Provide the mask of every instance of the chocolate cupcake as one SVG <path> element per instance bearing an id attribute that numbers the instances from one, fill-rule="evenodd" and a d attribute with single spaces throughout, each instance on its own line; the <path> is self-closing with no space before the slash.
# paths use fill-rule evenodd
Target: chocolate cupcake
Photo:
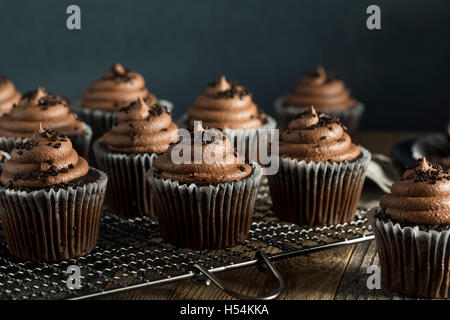
<path id="1" fill-rule="evenodd" d="M 195 121 L 202 121 L 202 125 L 209 128 L 218 128 L 223 129 L 235 146 L 241 143 L 245 143 L 245 151 L 248 158 L 250 148 L 258 145 L 259 137 L 263 130 L 268 129 L 275 129 L 276 123 L 272 118 L 267 115 L 253 102 L 251 93 L 248 89 L 236 83 L 227 81 L 223 75 L 219 80 L 208 85 L 205 92 L 196 98 L 193 106 L 176 122 L 180 127 L 187 128 L 191 128 Z M 255 148 L 251 153 L 257 155 Z M 257 161 L 258 159 L 251 158 L 252 161 Z"/>
<path id="2" fill-rule="evenodd" d="M 268 177 L 273 203 L 274 212 L 280 220 L 295 223 L 300 225 L 319 226 L 341 223 L 351 221 L 356 211 L 365 178 L 366 169 L 371 158 L 370 153 L 362 147 L 352 143 L 351 139 L 337 118 L 317 112 L 312 106 L 309 110 L 299 115 L 289 123 L 288 129 L 281 134 L 279 150 L 279 170 L 277 174 Z"/>
<path id="3" fill-rule="evenodd" d="M 91 86 L 83 94 L 81 105 L 75 104 L 74 109 L 84 121 L 90 125 L 94 131 L 94 141 L 101 137 L 103 133 L 110 129 L 117 119 L 117 111 L 129 105 L 139 97 L 143 98 L 147 104 L 152 105 L 157 102 L 156 96 L 148 91 L 146 83 L 142 75 L 132 70 L 126 68 L 116 62 L 111 68 L 103 77 L 93 82 Z M 173 104 L 165 100 L 159 100 L 158 103 L 164 106 L 171 112 Z"/>
<path id="4" fill-rule="evenodd" d="M 443 166 L 450 169 L 450 121 L 447 127 L 447 133 L 440 133 L 432 134 L 422 137 L 413 143 L 412 148 L 412 156 L 417 160 L 425 157 L 432 162 Z"/>
<path id="5" fill-rule="evenodd" d="M 251 164 L 239 163 L 239 156 L 232 147 L 229 140 L 225 134 L 218 130 L 205 130 L 199 126 L 191 131 L 191 135 L 183 136 L 178 143 L 170 146 L 168 150 L 154 160 L 154 169 L 147 172 L 147 177 L 151 185 L 151 190 L 154 201 L 155 214 L 158 218 L 161 236 L 167 241 L 179 247 L 198 249 L 220 249 L 234 246 L 242 242 L 247 238 L 250 228 L 257 188 L 261 180 L 262 168 L 256 163 Z"/>
<path id="6" fill-rule="evenodd" d="M 105 171 L 110 178 L 107 195 L 108 208 L 114 213 L 129 217 L 152 216 L 152 210 L 150 186 L 145 176 L 146 171 L 151 169 L 154 157 L 159 153 L 166 151 L 170 144 L 177 142 L 178 138 L 177 132 L 178 128 L 172 121 L 171 115 L 164 107 L 157 104 L 149 105 L 141 98 L 119 110 L 117 116 L 117 121 L 110 130 L 94 143 L 93 149 L 99 168 Z"/>
<path id="7" fill-rule="evenodd" d="M 436 165 L 432 165 L 423 158 L 416 166 L 405 171 L 401 180 L 394 183 L 391 188 L 391 193 L 383 196 L 380 202 L 380 207 L 369 211 L 369 219 L 373 227 L 381 266 L 381 273 L 384 286 L 394 291 L 412 297 L 435 298 L 450 298 L 450 276 L 449 272 L 450 260 L 450 171 Z"/>
<path id="8" fill-rule="evenodd" d="M 17 143 L 11 154 L 11 158 L 4 165 L 0 180 L 3 186 L 0 192 L 0 215 L 9 251 L 12 255 L 25 260 L 54 261 L 72 258 L 87 254 L 95 247 L 98 236 L 102 207 L 107 181 L 106 175 L 100 171 L 89 167 L 85 159 L 78 156 L 67 136 L 53 131 L 39 128 L 30 139 Z"/>
<path id="9" fill-rule="evenodd" d="M 14 85 L 10 80 L 3 76 L 0 76 L 0 116 L 4 114 L 9 112 L 13 107 L 13 105 L 19 102 L 21 96 L 20 94 L 16 89 Z"/>
<path id="10" fill-rule="evenodd" d="M 286 129 L 290 121 L 300 112 L 304 111 L 312 105 L 319 111 L 338 117 L 351 133 L 357 129 L 361 116 L 364 110 L 364 105 L 353 98 L 342 80 L 331 74 L 327 74 L 323 68 L 319 66 L 316 72 L 303 76 L 300 81 L 289 93 L 275 101 L 275 107 L 281 129 Z"/>
<path id="11" fill-rule="evenodd" d="M 30 138 L 41 123 L 43 127 L 55 130 L 69 137 L 75 149 L 80 155 L 87 156 L 88 148 L 92 135 L 92 131 L 90 127 L 84 123 L 78 120 L 76 115 L 70 111 L 68 103 L 63 97 L 51 93 L 47 93 L 42 87 L 38 87 L 36 90 L 25 93 L 20 100 L 19 103 L 14 106 L 10 112 L 0 117 L 0 149 L 10 153 L 17 142 L 25 138 Z"/>

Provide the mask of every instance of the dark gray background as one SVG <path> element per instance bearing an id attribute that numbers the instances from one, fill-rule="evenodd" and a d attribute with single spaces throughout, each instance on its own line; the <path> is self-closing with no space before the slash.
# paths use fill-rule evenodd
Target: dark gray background
<path id="1" fill-rule="evenodd" d="M 450 116 L 450 2 L 446 0 L 394 0 L 377 1 L 355 0 L 296 0 L 290 1 L 238 0 L 96 1 L 27 1 L 17 0 L 0 2 L 0 72 L 13 80 L 21 92 L 43 85 L 50 91 L 77 99 L 92 80 L 99 77 L 116 61 L 140 72 L 146 77 L 150 89 L 159 97 L 175 101 L 175 116 L 180 115 L 204 89 L 205 84 L 224 74 L 250 88 L 257 103 L 269 113 L 273 115 L 272 101 L 291 87 L 304 72 L 312 71 L 318 63 L 344 79 L 355 97 L 364 102 L 367 108 L 363 120 L 363 129 L 420 130 L 443 131 Z M 69 4 L 79 4 L 82 12 L 82 31 L 70 31 L 66 29 L 66 9 Z M 366 7 L 371 4 L 378 4 L 382 11 L 382 31 L 371 31 L 366 28 Z"/>

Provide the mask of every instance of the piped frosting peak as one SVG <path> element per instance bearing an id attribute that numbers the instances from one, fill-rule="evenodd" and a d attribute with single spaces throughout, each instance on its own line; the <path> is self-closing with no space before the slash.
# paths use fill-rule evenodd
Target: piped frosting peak
<path id="1" fill-rule="evenodd" d="M 129 106 L 122 108 L 118 111 L 117 121 L 110 130 L 103 135 L 103 141 L 109 149 L 116 152 L 129 153 L 158 153 L 167 150 L 170 144 L 178 140 L 177 132 L 178 128 L 172 120 L 171 114 L 164 107 L 157 104 L 149 105 L 140 96 L 136 101 L 132 102 Z"/>
<path id="2" fill-rule="evenodd" d="M 356 159 L 360 154 L 360 148 L 352 142 L 344 127 L 337 118 L 318 112 L 311 105 L 308 110 L 300 114 L 288 124 L 288 129 L 282 133 L 279 148 L 280 156 L 299 160 L 319 162 L 324 162 L 328 161 L 337 162 Z"/>
<path id="3" fill-rule="evenodd" d="M 67 100 L 60 96 L 52 93 L 48 93 L 44 88 L 39 87 L 35 90 L 27 92 L 23 95 L 18 104 L 14 106 L 10 112 L 0 117 L 0 136 L 16 138 L 30 138 L 41 122 L 43 127 L 55 130 L 69 136 L 78 136 L 82 134 L 83 130 L 82 123 L 78 120 L 76 115 L 70 111 Z"/>
<path id="4" fill-rule="evenodd" d="M 266 123 L 266 119 L 265 115 L 256 105 L 253 101 L 250 91 L 246 88 L 236 83 L 229 81 L 223 75 L 219 80 L 215 81 L 208 85 L 204 93 L 196 98 L 193 106 L 189 109 L 187 113 L 189 119 L 189 123 L 192 127 L 194 121 L 202 121 L 204 125 L 212 128 L 233 129 L 242 129 L 257 128 Z"/>
<path id="5" fill-rule="evenodd" d="M 245 163 L 241 164 L 237 153 L 233 148 L 226 134 L 220 130 L 214 129 L 205 130 L 199 122 L 195 122 L 195 126 L 191 131 L 189 137 L 181 137 L 178 143 L 171 145 L 167 151 L 154 160 L 154 174 L 158 177 L 187 184 L 194 183 L 199 185 L 215 184 L 234 181 L 247 177 L 252 171 L 252 167 Z M 186 160 L 179 163 L 174 162 L 174 157 L 180 157 Z"/>
<path id="6" fill-rule="evenodd" d="M 9 188 L 43 188 L 68 183 L 87 174 L 89 168 L 88 164 L 84 158 L 78 156 L 77 152 L 72 147 L 71 141 L 68 137 L 53 130 L 43 129 L 41 124 L 35 131 L 31 138 L 17 143 L 11 153 L 11 158 L 4 164 L 3 171 L 0 178 L 2 184 Z"/>
<path id="7" fill-rule="evenodd" d="M 430 163 L 425 158 L 421 158 L 415 166 L 406 170 L 402 176 L 401 180 L 394 183 L 391 188 L 391 193 L 383 196 L 380 201 L 380 206 L 393 220 L 417 224 L 434 225 L 446 224 L 450 223 L 450 170 L 441 167 Z"/>
<path id="8" fill-rule="evenodd" d="M 142 75 L 132 70 L 126 68 L 117 62 L 111 68 L 104 76 L 92 83 L 91 87 L 84 92 L 82 104 L 84 108 L 111 111 L 117 111 L 121 108 L 127 106 L 141 96 L 147 103 L 152 104 L 156 103 L 156 97 L 146 89 L 146 83 Z"/>
<path id="9" fill-rule="evenodd" d="M 327 73 L 323 67 L 319 66 L 315 72 L 304 76 L 301 78 L 299 83 L 284 97 L 284 105 L 306 108 L 313 104 L 319 111 L 337 111 L 346 109 L 354 106 L 356 102 L 355 100 L 350 94 L 343 81 L 335 76 Z"/>

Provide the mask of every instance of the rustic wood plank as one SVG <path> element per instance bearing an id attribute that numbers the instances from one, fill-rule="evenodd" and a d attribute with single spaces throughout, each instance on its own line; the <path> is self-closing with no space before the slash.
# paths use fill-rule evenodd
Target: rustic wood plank
<path id="1" fill-rule="evenodd" d="M 354 247 L 342 247 L 330 251 L 317 253 L 276 262 L 275 265 L 285 280 L 286 287 L 279 299 L 333 299 L 338 287 Z M 208 299 L 227 300 L 232 298 L 213 285 L 207 286 L 187 280 L 181 282 L 116 294 L 100 299 L 147 299 L 151 300 L 170 299 L 190 299 L 201 300 Z M 253 296 L 269 294 L 276 289 L 277 283 L 271 274 L 266 274 L 254 267 L 218 273 L 218 277 L 234 291 Z"/>
<path id="2" fill-rule="evenodd" d="M 370 242 L 357 245 L 350 260 L 335 298 L 337 300 L 402 300 L 407 299 L 400 295 L 396 294 L 381 286 L 381 289 L 368 289 L 366 282 L 370 274 L 367 274 L 367 268 L 372 265 L 376 265 L 379 266 L 379 261 L 375 241 Z"/>
<path id="3" fill-rule="evenodd" d="M 345 270 L 347 262 L 351 256 L 353 250 L 353 246 L 348 246 L 309 255 L 286 260 L 278 262 L 277 266 L 282 274 L 286 282 L 286 288 L 280 299 L 299 300 L 333 299 Z"/>

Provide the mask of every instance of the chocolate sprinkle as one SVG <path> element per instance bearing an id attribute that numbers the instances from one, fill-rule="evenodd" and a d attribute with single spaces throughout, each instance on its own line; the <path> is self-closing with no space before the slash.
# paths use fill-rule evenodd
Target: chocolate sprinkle
<path id="1" fill-rule="evenodd" d="M 243 100 L 246 96 L 250 95 L 250 92 L 248 88 L 243 87 L 239 86 L 236 82 L 230 82 L 230 84 L 231 88 L 227 90 L 206 94 L 205 95 L 210 98 L 215 99 L 231 99 L 238 95 L 241 100 Z M 219 82 L 220 81 L 216 81 L 212 83 L 207 86 L 214 87 L 218 86 Z"/>

